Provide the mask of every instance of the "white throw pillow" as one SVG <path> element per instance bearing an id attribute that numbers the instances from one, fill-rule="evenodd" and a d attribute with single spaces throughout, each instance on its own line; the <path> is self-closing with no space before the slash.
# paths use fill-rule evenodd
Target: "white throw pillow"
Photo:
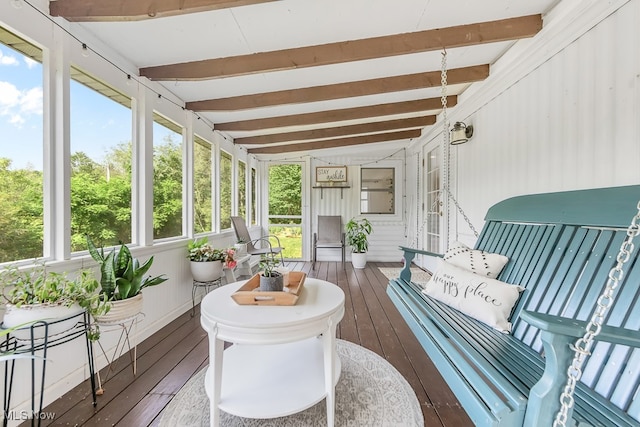
<path id="1" fill-rule="evenodd" d="M 443 261 L 440 266 L 422 292 L 502 332 L 507 333 L 511 332 L 511 324 L 509 320 L 513 307 L 524 288 L 520 286 L 508 284 L 494 279 L 483 277 Z"/>
<path id="2" fill-rule="evenodd" d="M 508 257 L 500 254 L 491 253 L 479 250 L 475 250 L 471 249 L 461 242 L 454 242 L 449 249 L 444 255 L 443 259 L 447 262 L 454 265 L 482 276 L 492 278 L 496 278 L 502 270 L 508 261 Z"/>

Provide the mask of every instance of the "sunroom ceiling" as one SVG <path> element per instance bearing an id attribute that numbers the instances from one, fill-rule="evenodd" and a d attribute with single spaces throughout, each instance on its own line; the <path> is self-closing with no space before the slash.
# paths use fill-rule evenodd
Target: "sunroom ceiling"
<path id="1" fill-rule="evenodd" d="M 440 110 L 440 70 L 443 47 L 447 49 L 449 107 L 455 105 L 457 96 L 474 82 L 484 80 L 489 74 L 491 65 L 519 39 L 533 37 L 542 28 L 542 18 L 559 0 L 503 0 L 487 2 L 452 0 L 142 0 L 131 2 L 116 0 L 59 0 L 50 2 L 50 13 L 78 23 L 140 69 L 138 74 L 157 81 L 185 102 L 187 107 L 253 153 L 279 153 L 337 147 L 346 145 L 403 141 L 418 137 L 423 129 L 433 124 Z"/>

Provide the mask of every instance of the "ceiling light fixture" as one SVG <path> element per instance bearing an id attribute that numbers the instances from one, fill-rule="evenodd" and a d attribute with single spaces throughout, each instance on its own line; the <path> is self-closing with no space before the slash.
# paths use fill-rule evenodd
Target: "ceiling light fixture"
<path id="1" fill-rule="evenodd" d="M 463 122 L 456 122 L 451 130 L 451 134 L 450 143 L 452 145 L 457 145 L 465 143 L 473 136 L 473 125 L 467 125 Z"/>

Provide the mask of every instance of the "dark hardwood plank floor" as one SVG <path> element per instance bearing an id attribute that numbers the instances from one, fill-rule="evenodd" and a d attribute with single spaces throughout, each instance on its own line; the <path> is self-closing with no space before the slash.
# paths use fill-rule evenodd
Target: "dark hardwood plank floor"
<path id="1" fill-rule="evenodd" d="M 47 425 L 56 426 L 158 426 L 162 409 L 191 377 L 208 364 L 208 344 L 207 335 L 200 325 L 198 313 L 193 319 L 188 311 L 138 345 L 137 374 L 134 378 L 129 355 L 125 355 L 116 361 L 115 368 L 103 384 L 103 394 L 98 396 L 96 408 L 92 407 L 89 380 L 82 383 L 43 410 L 48 413 L 55 413 L 55 419 Z M 388 360 L 407 380 L 414 390 L 421 406 L 426 426 L 441 426 L 446 427 L 471 426 L 472 423 L 386 294 L 387 279 L 376 267 L 400 267 L 400 263 L 368 263 L 364 270 L 354 270 L 349 262 L 343 267 L 339 262 L 318 262 L 314 271 L 309 262 L 290 262 L 286 265 L 294 270 L 305 271 L 307 275 L 335 283 L 345 292 L 345 315 L 338 328 L 338 337 L 366 347 Z M 106 378 L 106 370 L 101 370 L 102 379 Z"/>

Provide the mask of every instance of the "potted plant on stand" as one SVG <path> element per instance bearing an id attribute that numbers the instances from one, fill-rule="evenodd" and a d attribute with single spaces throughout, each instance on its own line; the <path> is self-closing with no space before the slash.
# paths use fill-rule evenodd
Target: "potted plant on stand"
<path id="1" fill-rule="evenodd" d="M 114 249 L 105 256 L 103 248 L 98 249 L 87 235 L 87 241 L 89 252 L 93 259 L 99 263 L 101 272 L 100 289 L 100 296 L 103 301 L 108 301 L 111 307 L 109 312 L 102 316 L 94 316 L 97 323 L 116 323 L 124 319 L 131 318 L 142 311 L 142 290 L 147 287 L 156 286 L 168 280 L 164 275 L 153 277 L 145 276 L 153 262 L 153 255 L 142 266 L 137 259 L 133 258 L 127 246 L 122 244 L 118 250 Z"/>
<path id="2" fill-rule="evenodd" d="M 352 218 L 346 225 L 346 233 L 345 235 L 347 243 L 352 249 L 352 264 L 355 269 L 363 269 L 366 265 L 367 260 L 366 255 L 368 248 L 368 237 L 372 232 L 372 224 L 365 218 L 358 219 Z"/>
<path id="3" fill-rule="evenodd" d="M 14 266 L 10 266 L 0 273 L 0 286 L 5 302 L 5 314 L 3 320 L 3 328 L 17 329 L 12 333 L 18 340 L 31 340 L 31 332 L 24 325 L 38 324 L 42 321 L 46 321 L 51 324 L 47 327 L 49 336 L 60 334 L 75 327 L 78 321 L 74 316 L 86 310 L 93 316 L 98 316 L 107 313 L 110 308 L 109 304 L 101 299 L 97 292 L 99 284 L 90 270 L 81 270 L 73 280 L 64 273 L 48 272 L 44 266 L 21 270 Z M 39 340 L 44 338 L 45 328 L 37 326 L 34 330 L 34 339 Z M 89 333 L 89 338 L 94 340 L 99 337 L 99 331 L 95 329 Z"/>
<path id="4" fill-rule="evenodd" d="M 284 275 L 275 269 L 279 265 L 279 261 L 275 260 L 273 256 L 265 255 L 261 260 L 259 266 L 263 270 L 260 274 L 260 291 L 283 291 L 284 285 Z"/>
<path id="5" fill-rule="evenodd" d="M 235 250 L 231 248 L 220 249 L 214 248 L 208 243 L 206 238 L 201 238 L 189 243 L 188 248 L 188 257 L 190 261 L 191 272 L 194 280 L 200 282 L 210 282 L 219 279 L 223 273 L 223 267 L 233 268 L 236 264 L 234 258 L 235 254 Z"/>

